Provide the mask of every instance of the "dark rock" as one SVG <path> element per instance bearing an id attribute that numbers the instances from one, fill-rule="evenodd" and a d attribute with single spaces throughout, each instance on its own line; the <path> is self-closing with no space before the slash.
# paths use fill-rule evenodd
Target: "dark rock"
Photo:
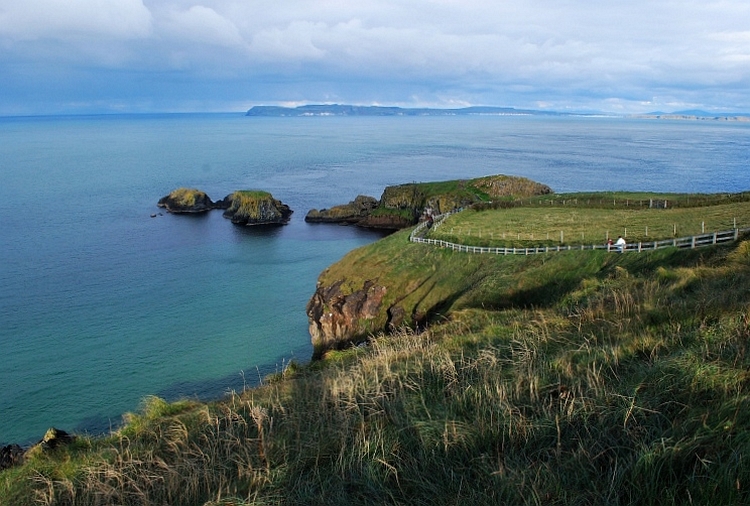
<path id="1" fill-rule="evenodd" d="M 70 444 L 76 437 L 62 430 L 54 428 L 49 428 L 45 434 L 42 440 L 36 445 L 44 449 L 48 449 L 52 450 L 62 445 Z"/>
<path id="2" fill-rule="evenodd" d="M 213 209 L 224 210 L 229 209 L 232 203 L 232 200 L 233 194 L 228 194 L 224 199 L 217 201 L 213 203 Z"/>
<path id="3" fill-rule="evenodd" d="M 12 444 L 0 448 L 0 471 L 19 465 L 23 463 L 24 453 L 23 448 L 16 444 Z"/>
<path id="4" fill-rule="evenodd" d="M 368 196 L 360 195 L 347 204 L 336 206 L 332 208 L 319 210 L 315 209 L 310 210 L 306 216 L 304 221 L 316 223 L 341 223 L 356 224 L 363 220 L 369 213 L 377 207 L 379 203 L 377 199 Z"/>

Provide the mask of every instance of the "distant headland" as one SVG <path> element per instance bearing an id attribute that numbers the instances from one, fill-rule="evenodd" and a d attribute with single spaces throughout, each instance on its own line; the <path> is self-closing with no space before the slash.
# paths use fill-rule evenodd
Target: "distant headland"
<path id="1" fill-rule="evenodd" d="M 504 107 L 477 106 L 471 107 L 448 109 L 424 108 L 410 108 L 375 106 L 366 106 L 331 104 L 312 104 L 292 108 L 279 106 L 255 106 L 247 111 L 246 116 L 265 117 L 292 117 L 315 116 L 456 116 L 479 115 L 530 115 L 553 116 L 580 116 L 580 114 L 533 110 Z"/>
<path id="2" fill-rule="evenodd" d="M 244 116 L 259 117 L 300 117 L 323 116 L 345 116 L 352 117 L 371 116 L 380 117 L 403 116 L 534 116 L 561 117 L 598 117 L 602 116 L 623 118 L 642 119 L 683 120 L 703 121 L 708 120 L 725 121 L 750 122 L 750 113 L 727 112 L 715 113 L 699 110 L 676 111 L 669 113 L 660 111 L 638 114 L 624 114 L 600 112 L 564 112 L 547 110 L 519 109 L 511 107 L 479 106 L 446 109 L 438 108 L 409 108 L 382 106 L 367 106 L 336 104 L 311 104 L 295 107 L 257 105 L 250 108 Z"/>

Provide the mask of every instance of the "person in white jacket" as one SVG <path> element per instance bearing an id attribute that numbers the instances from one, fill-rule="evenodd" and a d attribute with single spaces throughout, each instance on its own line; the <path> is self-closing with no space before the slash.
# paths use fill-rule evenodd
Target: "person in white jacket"
<path id="1" fill-rule="evenodd" d="M 615 241 L 615 245 L 618 249 L 620 253 L 624 252 L 626 247 L 626 243 L 625 239 L 621 236 L 618 236 L 618 238 L 616 242 Z"/>

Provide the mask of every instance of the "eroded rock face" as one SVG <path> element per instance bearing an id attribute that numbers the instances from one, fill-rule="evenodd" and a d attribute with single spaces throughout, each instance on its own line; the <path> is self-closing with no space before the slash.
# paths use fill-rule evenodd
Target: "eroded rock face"
<path id="1" fill-rule="evenodd" d="M 320 358 L 326 350 L 339 349 L 346 345 L 366 339 L 369 335 L 383 326 L 383 322 L 378 321 L 384 313 L 381 306 L 387 290 L 384 286 L 378 285 L 375 281 L 369 280 L 364 283 L 363 288 L 345 295 L 341 289 L 343 281 L 337 282 L 329 286 L 319 286 L 307 306 L 307 310 L 310 334 L 314 348 L 314 358 Z"/>
<path id="2" fill-rule="evenodd" d="M 230 199 L 231 203 L 223 215 L 237 225 L 279 225 L 288 223 L 293 212 L 287 205 L 275 199 L 269 192 L 244 190 L 235 192 L 224 200 Z"/>

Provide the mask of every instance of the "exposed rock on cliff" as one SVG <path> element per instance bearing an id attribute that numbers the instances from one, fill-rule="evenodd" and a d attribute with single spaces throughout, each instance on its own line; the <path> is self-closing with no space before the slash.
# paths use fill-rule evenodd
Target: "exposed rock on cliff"
<path id="1" fill-rule="evenodd" d="M 157 206 L 164 208 L 171 213 L 201 213 L 209 211 L 216 208 L 216 204 L 210 199 L 206 193 L 200 190 L 187 188 L 178 188 L 158 201 Z"/>
<path id="2" fill-rule="evenodd" d="M 308 304 L 307 309 L 310 326 L 310 332 L 314 348 L 314 358 L 319 358 L 324 350 L 339 348 L 356 340 L 365 338 L 380 326 L 377 318 L 381 312 L 381 304 L 387 290 L 372 280 L 365 281 L 362 288 L 349 293 L 342 289 L 343 279 L 329 286 L 319 286 L 315 294 Z"/>
<path id="3" fill-rule="evenodd" d="M 223 214 L 224 217 L 229 219 L 235 224 L 246 225 L 287 224 L 293 211 L 285 204 L 278 200 L 274 199 L 270 193 L 262 191 L 246 190 L 234 192 L 232 195 L 227 197 L 231 202 L 228 208 Z"/>
<path id="4" fill-rule="evenodd" d="M 453 304 L 464 290 L 473 283 L 474 262 L 482 259 L 468 258 L 460 264 L 460 269 L 444 269 L 440 267 L 445 252 L 437 248 L 426 249 L 408 242 L 408 229 L 391 235 L 373 244 L 354 250 L 320 274 L 315 292 L 307 306 L 309 330 L 314 348 L 314 358 L 320 358 L 327 350 L 338 349 L 367 340 L 370 336 L 404 327 L 418 328 Z"/>

